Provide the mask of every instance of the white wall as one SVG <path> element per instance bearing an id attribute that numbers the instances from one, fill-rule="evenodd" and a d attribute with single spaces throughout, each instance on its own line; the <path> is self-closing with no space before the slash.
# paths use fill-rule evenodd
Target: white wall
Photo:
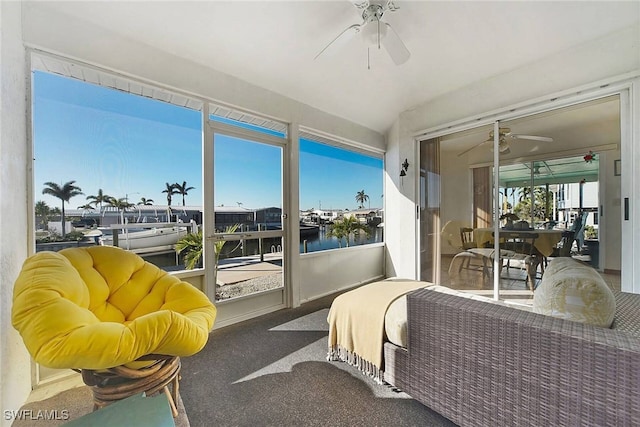
<path id="1" fill-rule="evenodd" d="M 301 254 L 300 259 L 301 302 L 309 301 L 335 292 L 339 290 L 344 290 L 385 276 L 384 265 L 385 248 L 383 244 L 370 244 L 346 248 Z"/>
<path id="2" fill-rule="evenodd" d="M 412 138 L 407 134 L 401 135 L 400 119 L 392 127 L 388 134 L 387 152 L 385 154 L 384 198 L 384 228 L 385 243 L 387 250 L 385 258 L 386 266 L 386 273 L 388 277 L 418 278 L 416 259 L 414 253 L 417 234 L 416 213 L 416 205 L 414 199 L 417 162 L 414 153 L 414 146 L 410 144 L 399 144 L 400 140 L 405 141 Z M 406 157 L 410 164 L 405 177 L 400 177 L 400 166 Z M 408 127 L 404 126 L 405 132 Z"/>
<path id="3" fill-rule="evenodd" d="M 622 219 L 621 186 L 621 176 L 615 176 L 613 163 L 615 159 L 620 159 L 621 155 L 620 151 L 611 151 L 600 155 L 600 194 L 602 198 L 600 205 L 602 209 L 599 226 L 599 240 L 604 241 L 604 245 L 601 244 L 600 269 L 621 271 L 621 223 Z"/>
<path id="4" fill-rule="evenodd" d="M 17 410 L 29 394 L 31 387 L 31 370 L 30 358 L 20 337 L 11 324 L 11 307 L 13 283 L 28 252 L 27 199 L 27 180 L 26 109 L 25 54 L 21 39 L 21 2 L 2 2 L 0 6 L 0 157 L 2 164 L 0 168 L 0 379 L 0 410 Z M 9 425 L 11 421 L 5 420 L 3 411 L 1 425 Z"/>
<path id="5" fill-rule="evenodd" d="M 407 186 L 407 175 L 404 179 L 404 188 L 400 183 L 400 177 L 396 169 L 406 155 L 411 164 L 416 164 L 414 135 L 420 131 L 514 105 L 602 80 L 611 77 L 640 70 L 640 26 L 636 25 L 603 38 L 580 46 L 512 71 L 468 86 L 402 113 L 387 135 L 387 155 L 388 181 L 385 193 L 385 223 L 405 222 L 407 205 L 416 202 L 416 195 L 412 186 Z M 415 240 L 415 227 L 405 226 L 390 230 L 384 235 L 388 248 L 387 265 L 395 268 L 394 274 L 411 277 L 415 274 L 415 264 L 406 260 L 415 257 L 416 248 L 407 243 Z M 640 144 L 636 133 L 634 143 Z M 412 168 L 409 175 L 414 177 Z"/>
<path id="6" fill-rule="evenodd" d="M 640 26 L 636 25 L 591 42 L 579 46 L 511 71 L 473 84 L 402 113 L 401 117 L 407 120 L 406 124 L 413 132 L 472 116 L 573 88 L 609 77 L 640 69 Z"/>
<path id="7" fill-rule="evenodd" d="M 441 151 L 441 161 L 440 165 L 441 173 L 441 208 L 440 212 L 441 220 L 441 228 L 445 225 L 447 221 L 458 221 L 470 227 L 473 225 L 473 221 L 472 208 L 473 204 L 472 189 L 471 170 L 463 165 L 455 152 L 449 151 Z M 441 254 L 451 254 L 459 252 L 459 248 L 452 247 L 443 239 L 441 245 Z"/>

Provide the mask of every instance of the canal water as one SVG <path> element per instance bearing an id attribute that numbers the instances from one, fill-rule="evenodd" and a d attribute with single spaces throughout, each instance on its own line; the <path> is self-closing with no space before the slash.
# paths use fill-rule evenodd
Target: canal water
<path id="1" fill-rule="evenodd" d="M 299 248 L 300 253 L 304 253 L 305 241 L 307 253 L 347 247 L 345 238 L 339 240 L 332 236 L 328 236 L 329 227 L 321 227 L 318 234 L 300 237 Z M 221 259 L 244 256 L 257 255 L 260 253 L 258 239 L 251 239 L 241 242 L 227 242 L 222 250 Z M 183 263 L 181 256 L 176 257 L 175 252 L 169 253 L 142 256 L 148 261 L 165 269 L 170 270 L 182 269 Z M 349 242 L 350 247 L 355 246 L 383 242 L 383 232 L 382 228 L 373 227 L 367 237 L 363 232 L 359 237 L 352 236 Z M 277 238 L 271 238 L 269 239 L 263 239 L 263 253 L 282 252 L 281 239 Z"/>
<path id="2" fill-rule="evenodd" d="M 306 241 L 307 252 L 313 252 L 343 247 L 347 247 L 346 239 L 338 239 L 335 237 L 328 235 L 330 228 L 327 226 L 321 226 L 319 233 L 317 235 L 305 236 L 300 238 L 300 253 L 304 253 L 304 241 Z M 371 227 L 369 235 L 367 237 L 364 232 L 357 236 L 352 236 L 349 242 L 349 246 L 354 246 L 382 242 L 383 240 L 383 228 Z"/>
<path id="3" fill-rule="evenodd" d="M 306 252 L 314 252 L 343 247 L 347 247 L 346 239 L 339 239 L 328 235 L 330 226 L 321 226 L 318 233 L 300 237 L 298 251 L 304 253 L 306 241 Z M 222 251 L 221 259 L 254 255 L 258 255 L 260 251 L 258 239 L 252 239 L 241 242 L 227 242 Z M 170 250 L 159 253 L 141 255 L 144 259 L 166 270 L 179 270 L 183 268 L 184 264 L 183 256 L 177 255 L 174 251 Z M 362 233 L 358 236 L 351 236 L 348 246 L 354 246 L 383 242 L 383 228 L 371 227 L 369 235 Z M 37 250 L 52 250 L 57 251 L 66 247 L 75 247 L 88 245 L 93 246 L 93 242 L 65 242 L 61 243 L 37 244 Z M 282 252 L 282 242 L 280 238 L 262 239 L 262 253 Z"/>

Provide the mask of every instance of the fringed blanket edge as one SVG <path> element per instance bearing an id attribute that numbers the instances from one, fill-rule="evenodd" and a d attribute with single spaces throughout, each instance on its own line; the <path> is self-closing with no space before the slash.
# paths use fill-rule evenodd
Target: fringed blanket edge
<path id="1" fill-rule="evenodd" d="M 332 347 L 328 350 L 327 359 L 329 361 L 341 361 L 357 368 L 365 375 L 370 376 L 377 384 L 384 384 L 384 371 L 372 363 L 364 359 L 355 353 L 344 348 L 338 345 Z"/>

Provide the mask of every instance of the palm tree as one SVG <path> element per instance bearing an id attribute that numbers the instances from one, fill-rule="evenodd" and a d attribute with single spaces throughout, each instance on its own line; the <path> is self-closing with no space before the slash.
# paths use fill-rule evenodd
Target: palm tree
<path id="1" fill-rule="evenodd" d="M 153 199 L 146 199 L 145 197 L 141 197 L 141 199 L 139 203 L 138 201 L 138 205 L 153 205 L 154 201 Z"/>
<path id="2" fill-rule="evenodd" d="M 90 204 L 85 204 L 77 207 L 77 209 L 81 209 L 85 211 L 92 210 L 96 209 Z"/>
<path id="3" fill-rule="evenodd" d="M 90 204 L 97 206 L 99 205 L 100 211 L 101 213 L 102 211 L 103 203 L 106 203 L 112 197 L 104 193 L 102 189 L 99 189 L 97 195 L 90 195 L 86 197 L 86 200 L 91 200 Z"/>
<path id="4" fill-rule="evenodd" d="M 183 181 L 182 185 L 181 185 L 177 183 L 174 184 L 175 194 L 181 194 L 182 196 L 182 205 L 185 206 L 185 197 L 188 193 L 189 190 L 196 189 L 193 187 L 187 187 L 186 181 Z"/>
<path id="5" fill-rule="evenodd" d="M 360 223 L 358 219 L 354 216 L 348 216 L 334 222 L 328 235 L 338 238 L 340 247 L 342 238 L 346 238 L 346 246 L 349 247 L 350 239 L 351 235 L 357 235 L 360 231 L 364 231 L 369 236 L 369 231 L 368 227 Z"/>
<path id="6" fill-rule="evenodd" d="M 121 198 L 117 199 L 114 197 L 110 197 L 107 202 L 109 206 L 114 207 L 117 209 L 120 214 L 121 219 L 121 223 L 124 224 L 124 213 L 126 210 L 134 205 L 128 202 L 126 198 Z"/>
<path id="7" fill-rule="evenodd" d="M 367 195 L 366 194 L 364 190 L 360 190 L 362 191 L 358 191 L 356 196 L 355 198 L 356 200 L 359 204 L 359 208 L 364 208 L 364 203 L 369 200 L 369 196 Z"/>
<path id="8" fill-rule="evenodd" d="M 170 184 L 166 181 L 166 189 L 161 192 L 163 193 L 167 193 L 167 206 L 170 207 L 171 205 L 172 199 L 172 195 L 177 194 L 178 194 L 177 190 L 176 189 L 176 184 Z"/>
<path id="9" fill-rule="evenodd" d="M 45 187 L 42 191 L 42 194 L 47 194 L 60 199 L 62 203 L 61 215 L 62 227 L 62 236 L 66 236 L 65 223 L 65 202 L 69 202 L 72 197 L 83 194 L 80 187 L 75 186 L 75 180 L 67 182 L 61 186 L 59 184 L 52 182 L 44 182 Z"/>

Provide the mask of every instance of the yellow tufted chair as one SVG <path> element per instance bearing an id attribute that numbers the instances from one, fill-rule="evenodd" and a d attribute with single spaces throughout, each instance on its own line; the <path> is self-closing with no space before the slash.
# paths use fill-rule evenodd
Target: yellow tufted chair
<path id="1" fill-rule="evenodd" d="M 206 343 L 216 315 L 216 308 L 201 291 L 145 261 L 137 255 L 116 247 L 96 246 L 94 247 L 65 249 L 59 252 L 40 252 L 27 259 L 14 286 L 12 313 L 12 323 L 21 335 L 28 350 L 37 363 L 53 368 L 71 368 L 82 372 L 85 383 L 94 387 L 94 408 L 142 391 L 149 393 L 165 390 L 176 415 L 175 402 L 178 391 L 179 357 L 192 355 L 200 351 Z M 171 397 L 167 387 L 169 383 L 174 386 Z"/>

